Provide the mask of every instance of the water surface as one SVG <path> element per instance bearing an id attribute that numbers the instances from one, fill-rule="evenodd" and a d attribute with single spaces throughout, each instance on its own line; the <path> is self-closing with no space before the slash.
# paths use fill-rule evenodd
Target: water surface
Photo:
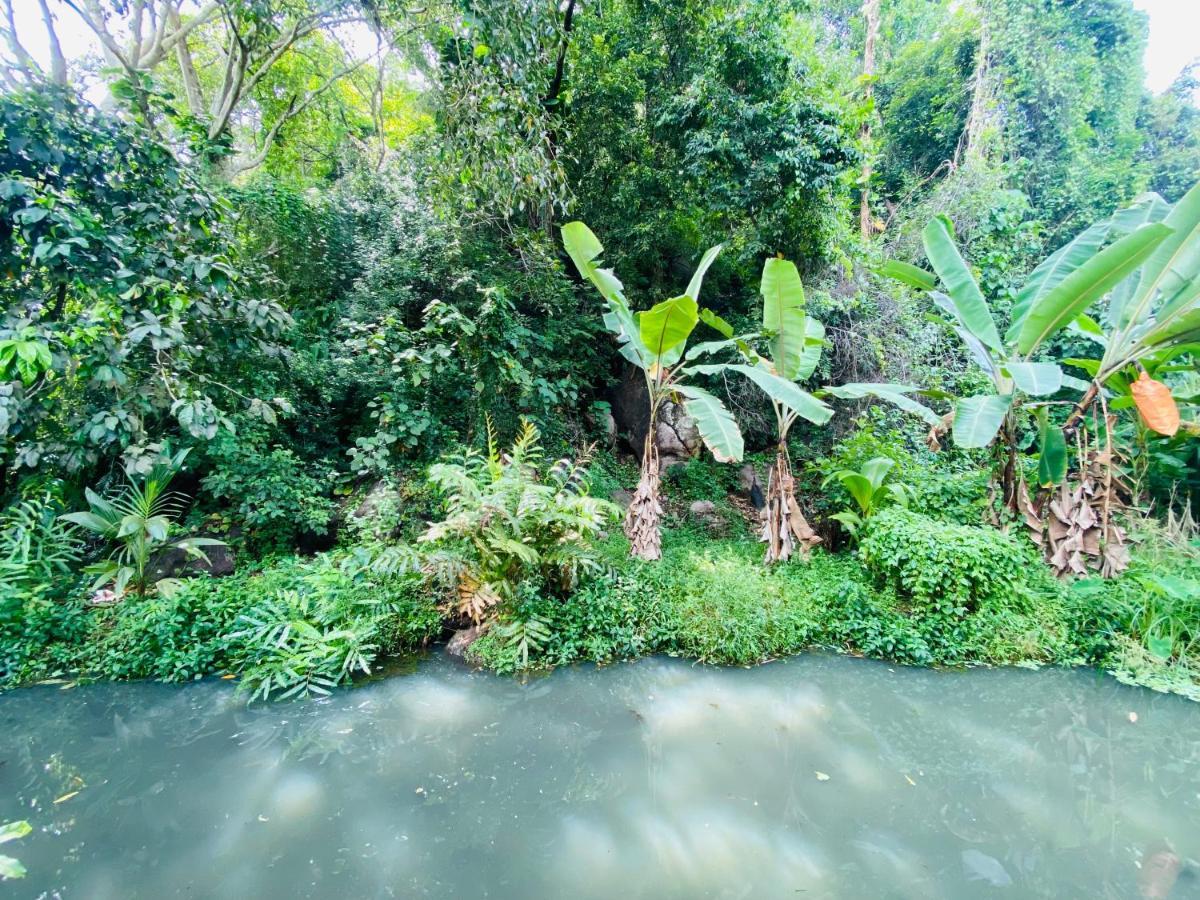
<path id="1" fill-rule="evenodd" d="M 573 668 L 522 684 L 431 657 L 410 674 L 343 691 L 326 701 L 246 707 L 226 682 L 34 687 L 0 696 L 0 821 L 28 818 L 35 833 L 3 848 L 29 868 L 27 880 L 0 886 L 0 896 L 85 898 L 92 900 L 183 897 L 808 898 L 1137 897 L 1149 890 L 1142 867 L 1176 856 L 1182 862 L 1170 898 L 1200 898 L 1200 705 L 1124 685 L 1086 670 L 933 672 L 846 658 L 810 655 L 751 669 L 712 669 L 658 658 L 604 669 Z"/>

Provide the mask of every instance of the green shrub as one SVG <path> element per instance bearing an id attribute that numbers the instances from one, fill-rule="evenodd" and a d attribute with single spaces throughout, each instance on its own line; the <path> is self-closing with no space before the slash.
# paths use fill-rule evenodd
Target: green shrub
<path id="1" fill-rule="evenodd" d="M 990 600 L 1005 595 L 1019 580 L 1027 554 L 1009 537 L 991 528 L 948 523 L 903 508 L 893 507 L 879 513 L 870 520 L 861 544 L 862 557 L 873 574 L 904 598 L 914 613 L 964 617 L 977 611 Z"/>
<path id="2" fill-rule="evenodd" d="M 328 532 L 337 506 L 329 496 L 334 482 L 334 470 L 302 462 L 292 450 L 280 446 L 268 447 L 242 436 L 220 435 L 205 449 L 211 469 L 202 480 L 203 489 L 216 501 L 229 509 L 229 524 L 243 530 L 242 540 L 254 551 L 280 552 L 294 548 L 300 535 L 322 536 Z"/>
<path id="3" fill-rule="evenodd" d="M 440 632 L 440 617 L 431 600 L 422 595 L 416 576 L 379 574 L 361 563 L 357 557 L 327 554 L 308 559 L 290 557 L 269 564 L 261 572 L 240 572 L 227 578 L 189 578 L 169 597 L 157 596 L 99 611 L 93 640 L 80 661 L 87 673 L 112 678 L 151 678 L 178 682 L 217 672 L 237 673 L 242 688 L 257 697 L 325 694 L 357 673 L 368 673 L 379 655 L 418 646 Z"/>
<path id="4" fill-rule="evenodd" d="M 527 421 L 508 452 L 501 451 L 490 428 L 486 455 L 468 451 L 456 460 L 433 465 L 428 479 L 445 496 L 446 518 L 432 524 L 420 539 L 425 548 L 423 569 L 435 573 L 457 614 L 479 623 L 492 616 L 500 604 L 512 604 L 523 590 L 543 589 L 560 598 L 573 592 L 587 575 L 601 571 L 592 546 L 601 531 L 619 518 L 619 509 L 610 502 L 589 496 L 586 469 L 564 458 L 546 468 L 537 428 Z"/>

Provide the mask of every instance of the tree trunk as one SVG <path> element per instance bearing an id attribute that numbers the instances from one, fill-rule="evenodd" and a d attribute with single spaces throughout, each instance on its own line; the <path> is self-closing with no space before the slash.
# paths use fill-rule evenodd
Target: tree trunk
<path id="1" fill-rule="evenodd" d="M 993 115 L 993 102 L 990 72 L 990 35 L 984 11 L 980 10 L 979 43 L 972 87 L 972 100 L 965 128 L 955 154 L 954 165 L 972 161 L 985 156 L 984 138 Z"/>
<path id="2" fill-rule="evenodd" d="M 780 443 L 775 462 L 770 470 L 764 527 L 761 538 L 767 545 L 765 562 L 769 564 L 788 560 L 798 547 L 802 555 L 821 542 L 821 538 L 813 531 L 803 514 L 796 499 L 794 480 L 786 447 Z"/>
<path id="3" fill-rule="evenodd" d="M 863 10 L 866 26 L 863 61 L 864 91 L 868 106 L 873 97 L 873 81 L 876 69 L 875 60 L 875 47 L 879 29 L 880 0 L 865 0 Z M 870 180 L 873 171 L 871 157 L 872 111 L 868 112 L 867 117 L 862 126 L 861 141 L 864 151 L 864 161 L 861 178 L 860 211 L 860 229 L 863 239 L 868 238 L 874 233 L 874 225 L 870 210 Z"/>
<path id="4" fill-rule="evenodd" d="M 661 558 L 661 544 L 660 521 L 662 510 L 659 498 L 659 464 L 657 446 L 655 440 L 655 415 L 650 416 L 650 426 L 645 440 L 639 481 L 625 517 L 624 531 L 631 544 L 631 556 L 652 562 Z"/>

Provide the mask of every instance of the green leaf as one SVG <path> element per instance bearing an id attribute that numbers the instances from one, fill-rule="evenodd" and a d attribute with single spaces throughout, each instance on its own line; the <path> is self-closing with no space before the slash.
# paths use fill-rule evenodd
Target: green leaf
<path id="1" fill-rule="evenodd" d="M 1010 362 L 1003 365 L 1018 389 L 1032 396 L 1044 396 L 1053 394 L 1060 390 L 1062 385 L 1063 372 L 1058 364 L 1046 362 Z"/>
<path id="2" fill-rule="evenodd" d="M 1000 428 L 1011 405 L 1011 397 L 991 394 L 985 394 L 961 399 L 956 404 L 952 433 L 956 445 L 965 449 L 984 448 L 991 444 Z"/>
<path id="3" fill-rule="evenodd" d="M 802 282 L 795 266 L 791 261 L 771 257 L 765 262 L 760 287 L 764 302 L 763 311 L 763 327 L 772 334 L 770 345 L 773 364 L 778 375 L 790 381 L 797 377 L 805 347 L 805 300 Z"/>
<path id="4" fill-rule="evenodd" d="M 727 338 L 733 338 L 734 334 L 734 328 L 722 318 L 711 310 L 703 307 L 700 311 L 700 320 Z"/>
<path id="5" fill-rule="evenodd" d="M 804 347 L 793 380 L 798 381 L 804 381 L 811 377 L 819 363 L 824 347 L 825 328 L 821 322 L 810 316 L 806 316 L 804 323 Z"/>
<path id="6" fill-rule="evenodd" d="M 704 275 L 722 249 L 722 245 L 718 244 L 706 250 L 684 294 L 698 302 L 699 295 Z"/>
<path id="7" fill-rule="evenodd" d="M 664 359 L 672 350 L 683 345 L 699 321 L 698 308 L 694 298 L 683 295 L 659 303 L 650 309 L 636 314 L 641 342 L 660 365 L 669 365 L 668 359 Z"/>
<path id="8" fill-rule="evenodd" d="M 564 246 L 581 276 L 592 282 L 610 306 L 603 318 L 606 327 L 617 336 L 621 355 L 639 368 L 646 369 L 653 361 L 650 354 L 642 343 L 636 321 L 624 297 L 622 284 L 610 269 L 600 269 L 596 262 L 604 248 L 596 237 L 584 223 L 577 221 L 565 224 L 561 228 Z"/>
<path id="9" fill-rule="evenodd" d="M 17 859 L 0 854 L 0 880 L 12 880 L 24 878 L 27 874 L 27 870 Z"/>
<path id="10" fill-rule="evenodd" d="M 1200 275 L 1200 181 L 1176 203 L 1161 224 L 1173 231 L 1157 246 L 1143 268 L 1129 318 L 1122 323 L 1136 322 L 1152 306 L 1156 293 L 1165 299 L 1173 297 Z M 1168 315 L 1174 311 L 1163 306 L 1162 315 Z"/>
<path id="11" fill-rule="evenodd" d="M 937 283 L 934 275 L 916 266 L 901 261 L 888 259 L 877 268 L 879 274 L 915 288 L 928 291 L 934 289 Z"/>
<path id="12" fill-rule="evenodd" d="M 932 426 L 940 426 L 942 417 L 929 408 L 906 395 L 918 391 L 917 387 L 909 385 L 898 385 L 886 383 L 850 383 L 844 385 L 824 388 L 821 392 L 842 399 L 852 400 L 873 397 L 887 402 L 906 412 L 916 415 Z"/>
<path id="13" fill-rule="evenodd" d="M 1030 308 L 1022 323 L 1017 340 L 1017 351 L 1027 356 L 1043 342 L 1063 328 L 1115 286 L 1146 260 L 1172 231 L 1164 224 L 1147 225 L 1124 237 L 1097 254 L 1071 273 Z"/>
<path id="14" fill-rule="evenodd" d="M 25 837 L 32 832 L 32 826 L 26 821 L 17 821 L 8 823 L 0 827 L 0 845 L 15 840 Z"/>
<path id="15" fill-rule="evenodd" d="M 945 216 L 937 216 L 927 225 L 922 234 L 926 254 L 945 287 L 952 301 L 954 313 L 960 324 L 987 347 L 998 351 L 1001 346 L 999 335 L 985 300 L 974 278 L 962 257 L 954 240 L 952 223 Z"/>
<path id="16" fill-rule="evenodd" d="M 735 420 L 718 398 L 699 388 L 688 385 L 677 385 L 676 390 L 686 398 L 684 405 L 685 411 L 694 419 L 704 442 L 718 462 L 741 462 L 744 450 L 743 438 Z"/>
<path id="17" fill-rule="evenodd" d="M 1015 340 L 1025 316 L 1038 301 L 1071 273 L 1097 253 L 1107 238 L 1112 226 L 1108 219 L 1094 224 L 1043 260 L 1029 276 L 1018 294 L 1012 310 L 1012 323 L 1005 337 L 1010 342 Z"/>
<path id="18" fill-rule="evenodd" d="M 801 389 L 794 383 L 769 372 L 764 368 L 738 364 L 725 366 L 727 370 L 738 372 L 751 380 L 771 398 L 799 416 L 817 425 L 825 424 L 833 415 L 833 409 L 811 394 Z"/>
<path id="19" fill-rule="evenodd" d="M 1038 484 L 1043 487 L 1050 487 L 1061 483 L 1066 475 L 1068 462 L 1067 445 L 1061 429 L 1050 422 L 1046 407 L 1038 409 L 1039 429 L 1039 455 Z"/>

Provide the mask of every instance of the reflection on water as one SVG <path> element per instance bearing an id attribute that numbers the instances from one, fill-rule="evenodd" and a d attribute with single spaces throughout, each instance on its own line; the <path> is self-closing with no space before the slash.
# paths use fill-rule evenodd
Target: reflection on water
<path id="1" fill-rule="evenodd" d="M 32 688 L 0 696 L 0 821 L 28 818 L 36 831 L 14 848 L 30 872 L 18 895 L 73 898 L 334 897 L 836 897 L 953 898 L 994 896 L 1200 898 L 1200 706 L 1079 671 L 982 670 L 944 674 L 835 657 L 807 656 L 749 670 L 705 668 L 659 658 L 606 669 L 576 668 L 523 684 L 430 659 L 413 674 L 375 682 L 320 702 L 244 707 L 226 683 Z"/>

